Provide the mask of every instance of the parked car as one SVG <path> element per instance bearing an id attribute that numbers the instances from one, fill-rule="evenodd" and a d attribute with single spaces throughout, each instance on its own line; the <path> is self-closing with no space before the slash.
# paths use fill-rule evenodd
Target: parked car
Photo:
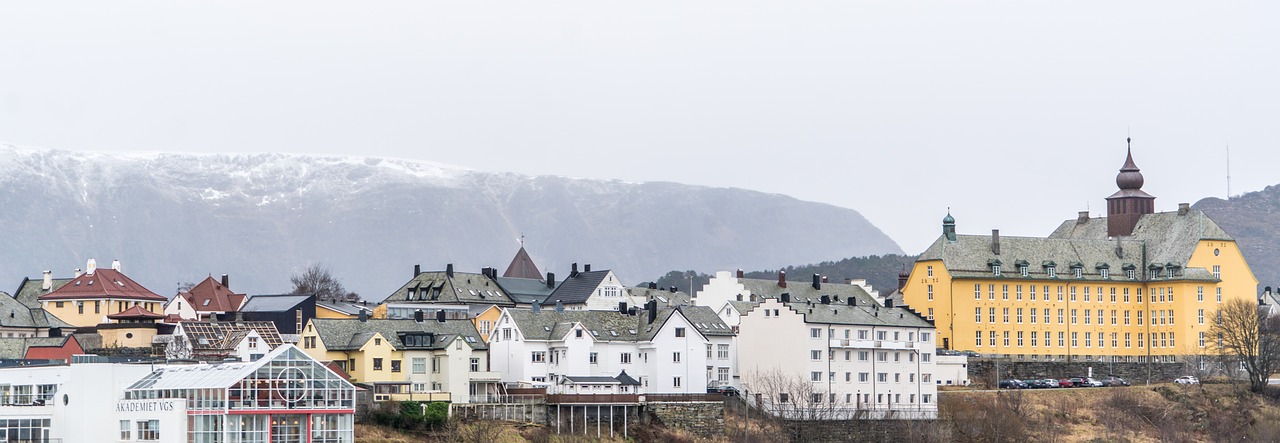
<path id="1" fill-rule="evenodd" d="M 1039 389 L 1044 388 L 1054 388 L 1058 387 L 1058 381 L 1053 379 L 1036 379 L 1029 382 L 1030 387 Z"/>
<path id="2" fill-rule="evenodd" d="M 1186 385 L 1195 384 L 1199 384 L 1198 378 L 1194 376 L 1183 376 L 1173 381 L 1178 384 L 1188 384 Z"/>
<path id="3" fill-rule="evenodd" d="M 980 358 L 981 356 L 982 355 L 975 351 L 963 351 L 963 355 L 967 357 L 974 358 Z"/>
<path id="4" fill-rule="evenodd" d="M 1006 379 L 1008 380 L 1003 380 L 998 383 L 998 388 L 1003 389 L 1026 389 L 1030 386 L 1026 382 L 1016 379 Z"/>
<path id="5" fill-rule="evenodd" d="M 1101 379 L 1105 386 L 1111 387 L 1122 386 L 1130 386 L 1130 382 L 1122 378 L 1113 376 L 1109 376 Z"/>
<path id="6" fill-rule="evenodd" d="M 1087 383 L 1086 378 L 1082 377 L 1073 377 L 1069 379 L 1074 387 L 1087 387 Z"/>
<path id="7" fill-rule="evenodd" d="M 1084 386 L 1091 387 L 1102 387 L 1107 386 L 1102 382 L 1092 378 L 1085 378 L 1085 382 Z"/>
<path id="8" fill-rule="evenodd" d="M 739 396 L 740 394 L 736 388 L 732 386 L 720 386 L 718 387 L 711 387 L 707 388 L 707 393 L 712 394 L 718 393 L 727 396 Z"/>
<path id="9" fill-rule="evenodd" d="M 1067 388 L 1073 387 L 1075 386 L 1071 379 L 1065 378 L 1057 381 L 1058 383 L 1058 387 Z"/>

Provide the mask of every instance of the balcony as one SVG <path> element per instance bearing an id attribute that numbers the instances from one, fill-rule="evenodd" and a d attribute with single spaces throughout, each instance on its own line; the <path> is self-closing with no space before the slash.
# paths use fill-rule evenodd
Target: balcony
<path id="1" fill-rule="evenodd" d="M 501 373 L 494 371 L 488 371 L 486 372 L 470 372 L 467 378 L 471 381 L 489 381 L 494 382 L 501 381 Z"/>
<path id="2" fill-rule="evenodd" d="M 921 350 L 921 342 L 878 340 L 830 339 L 829 344 L 831 348 L 875 349 L 896 350 Z"/>

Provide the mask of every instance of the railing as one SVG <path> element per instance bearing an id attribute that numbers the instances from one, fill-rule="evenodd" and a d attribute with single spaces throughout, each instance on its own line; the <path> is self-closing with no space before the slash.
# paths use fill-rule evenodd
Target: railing
<path id="1" fill-rule="evenodd" d="M 889 407 L 885 406 L 853 408 L 793 407 L 786 405 L 780 406 L 775 404 L 766 406 L 766 411 L 772 415 L 789 420 L 909 420 L 936 419 L 938 414 L 937 407 Z"/>
<path id="2" fill-rule="evenodd" d="M 482 395 L 474 395 L 470 396 L 470 403 L 477 404 L 530 404 L 546 402 L 546 394 L 484 394 Z"/>
<path id="3" fill-rule="evenodd" d="M 645 402 L 722 402 L 727 396 L 719 393 L 661 393 L 659 394 L 645 394 L 643 397 Z"/>
<path id="4" fill-rule="evenodd" d="M 450 392 L 426 392 L 424 393 L 404 393 L 382 394 L 376 394 L 375 401 L 428 401 L 432 402 L 441 401 L 448 402 L 452 400 Z"/>
<path id="5" fill-rule="evenodd" d="M 594 404 L 613 403 L 617 404 L 626 403 L 639 403 L 640 399 L 638 394 L 547 394 L 546 399 L 547 403 L 552 404 L 587 403 Z"/>

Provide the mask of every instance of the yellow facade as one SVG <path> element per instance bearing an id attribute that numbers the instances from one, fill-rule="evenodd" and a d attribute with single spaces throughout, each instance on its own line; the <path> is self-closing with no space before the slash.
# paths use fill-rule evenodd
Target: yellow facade
<path id="1" fill-rule="evenodd" d="M 151 348 L 153 339 L 156 335 L 156 329 L 153 327 L 139 327 L 137 328 L 100 328 L 97 332 L 102 338 L 102 346 L 106 348 Z"/>
<path id="2" fill-rule="evenodd" d="M 1161 274 L 1155 278 L 1139 272 L 1131 279 L 1121 270 L 1103 280 L 1097 274 L 1077 279 L 1068 270 L 1051 279 L 1042 275 L 1023 277 L 1016 270 L 983 278 L 953 278 L 941 259 L 917 261 L 903 290 L 904 302 L 936 323 L 942 348 L 1027 359 L 1085 358 L 1117 356 L 1126 361 L 1147 361 L 1149 357 L 1207 354 L 1213 345 L 1207 334 L 1219 305 L 1233 298 L 1254 301 L 1258 283 L 1234 241 L 1200 240 L 1185 268 L 1201 268 L 1219 276 L 1217 281 L 1180 278 Z"/>
<path id="3" fill-rule="evenodd" d="M 492 306 L 473 318 L 472 321 L 483 340 L 488 343 L 490 333 L 493 329 L 501 315 L 501 309 L 496 306 Z"/>
<path id="4" fill-rule="evenodd" d="M 333 310 L 319 304 L 316 304 L 316 318 L 343 319 L 352 319 L 357 318 L 357 315 L 353 315 L 347 314 Z"/>
<path id="5" fill-rule="evenodd" d="M 141 302 L 133 300 L 101 299 L 66 299 L 68 300 L 42 301 L 43 308 L 60 319 L 72 325 L 79 327 L 88 327 L 109 322 L 106 316 L 118 313 L 131 308 L 136 304 L 153 313 L 163 315 L 163 305 L 159 302 Z"/>

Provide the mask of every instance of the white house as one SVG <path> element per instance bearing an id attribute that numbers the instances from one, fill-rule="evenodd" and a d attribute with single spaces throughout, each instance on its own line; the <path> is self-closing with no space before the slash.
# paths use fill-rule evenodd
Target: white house
<path id="1" fill-rule="evenodd" d="M 736 277 L 721 271 L 694 299 L 699 304 L 715 305 L 721 318 L 738 315 L 737 362 L 742 387 L 751 400 L 776 414 L 807 419 L 888 418 L 936 418 L 935 327 L 911 310 L 881 301 L 861 284 L 831 284 L 814 274 L 812 283 L 788 282 L 782 273 L 777 281 Z"/>
<path id="2" fill-rule="evenodd" d="M 634 296 L 611 270 L 592 271 L 590 264 L 585 265 L 582 272 L 578 272 L 578 265 L 574 263 L 569 275 L 545 300 L 545 306 L 561 305 L 565 310 L 586 310 L 605 311 L 616 310 L 620 303 L 626 303 L 630 306 L 638 306 L 648 301 L 640 297 Z"/>
<path id="3" fill-rule="evenodd" d="M 729 384 L 733 361 L 729 351 L 733 336 L 732 329 L 707 308 L 694 306 L 658 307 L 657 302 L 650 302 L 642 309 L 636 310 L 625 307 L 609 311 L 534 309 L 505 309 L 490 336 L 490 347 L 494 370 L 501 373 L 504 383 L 545 386 L 552 393 L 704 393 L 707 387 Z M 615 378 L 616 385 L 601 377 Z M 627 383 L 630 378 L 638 382 L 638 386 Z"/>

